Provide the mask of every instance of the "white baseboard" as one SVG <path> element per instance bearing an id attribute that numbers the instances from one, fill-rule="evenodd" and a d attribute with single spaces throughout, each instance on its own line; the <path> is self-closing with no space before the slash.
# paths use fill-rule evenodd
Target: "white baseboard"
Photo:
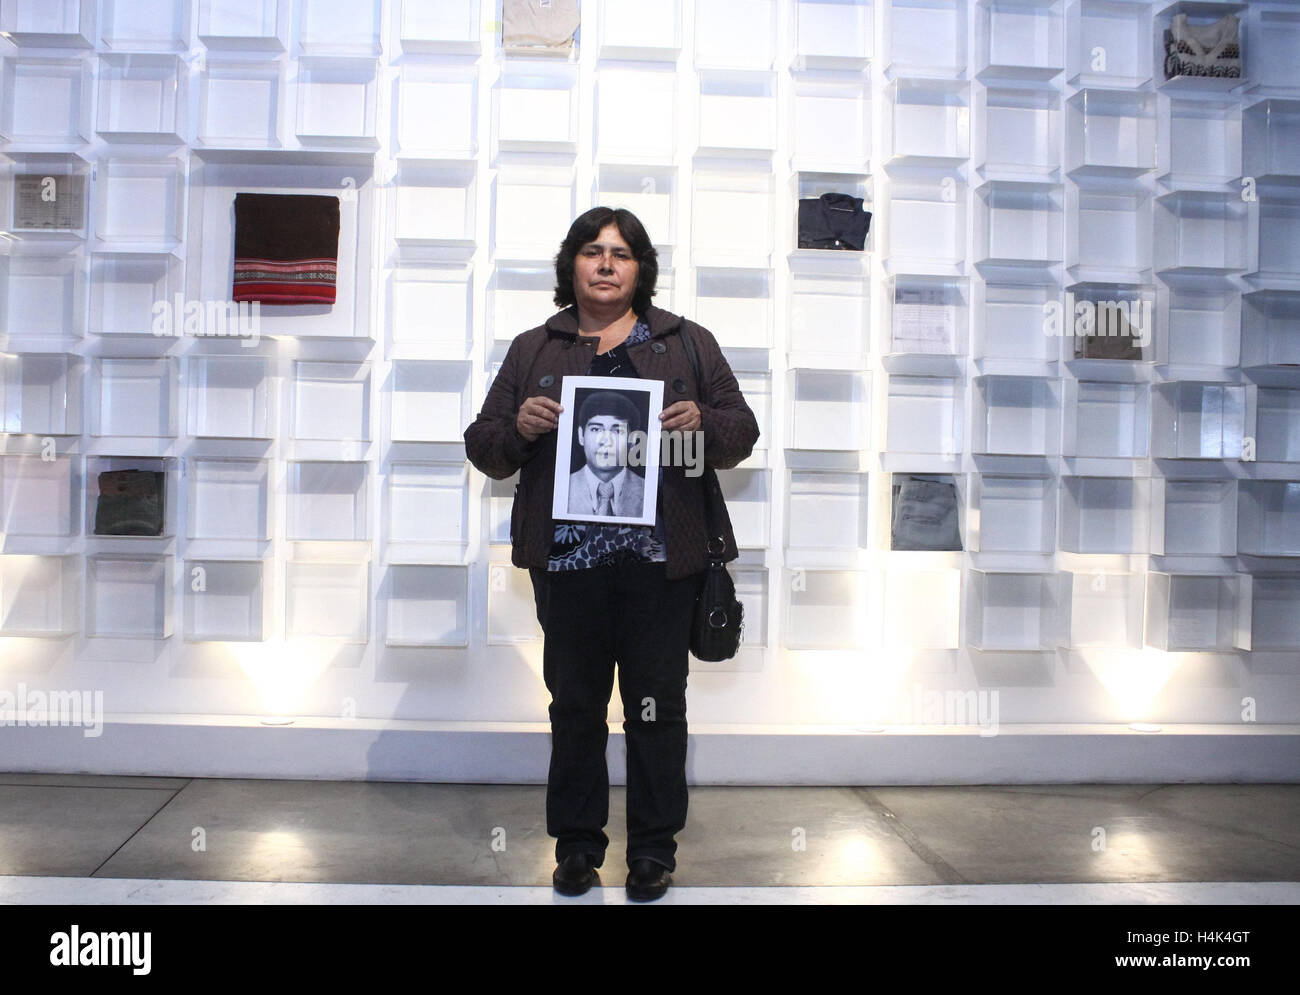
<path id="1" fill-rule="evenodd" d="M 1137 732 L 1121 725 L 1004 725 L 989 737 L 973 726 L 891 727 L 875 733 L 844 726 L 692 726 L 687 773 L 692 784 L 807 785 L 1243 782 L 1300 782 L 1300 725 L 1168 725 L 1160 732 Z M 8 727 L 0 730 L 0 770 L 12 772 L 211 777 L 514 783 L 545 783 L 549 757 L 549 730 L 545 723 L 424 722 L 302 718 L 287 726 L 265 726 L 253 717 L 192 715 L 131 715 L 108 719 L 97 737 L 76 726 Z M 611 724 L 608 754 L 611 782 L 624 784 L 624 746 L 621 728 Z"/>

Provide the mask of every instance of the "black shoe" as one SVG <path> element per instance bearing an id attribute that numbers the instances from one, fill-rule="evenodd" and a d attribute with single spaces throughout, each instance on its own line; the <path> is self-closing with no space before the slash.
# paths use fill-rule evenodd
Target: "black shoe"
<path id="1" fill-rule="evenodd" d="M 577 896 L 586 893 L 593 884 L 599 880 L 591 855 L 585 852 L 577 852 L 567 856 L 558 864 L 553 876 L 553 885 L 556 891 L 567 896 Z"/>
<path id="2" fill-rule="evenodd" d="M 632 861 L 626 883 L 626 891 L 628 898 L 637 901 L 653 901 L 663 896 L 667 891 L 671 883 L 671 874 L 665 866 L 647 858 L 639 858 Z"/>

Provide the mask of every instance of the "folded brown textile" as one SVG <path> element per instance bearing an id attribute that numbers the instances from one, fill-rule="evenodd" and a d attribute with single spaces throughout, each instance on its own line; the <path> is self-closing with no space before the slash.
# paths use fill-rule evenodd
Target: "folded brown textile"
<path id="1" fill-rule="evenodd" d="M 332 196 L 241 193 L 235 195 L 235 248 L 233 300 L 275 304 L 334 303 L 336 295 L 337 263 L 340 216 L 339 198 Z"/>

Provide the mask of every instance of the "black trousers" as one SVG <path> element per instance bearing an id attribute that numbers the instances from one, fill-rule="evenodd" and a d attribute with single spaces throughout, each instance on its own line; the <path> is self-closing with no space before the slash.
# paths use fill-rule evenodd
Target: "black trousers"
<path id="1" fill-rule="evenodd" d="M 645 857 L 675 870 L 676 835 L 685 825 L 688 799 L 685 767 L 687 747 L 686 695 L 690 620 L 705 573 L 666 581 L 664 563 L 629 562 L 553 573 L 530 567 L 540 625 L 545 635 L 543 673 L 550 694 L 551 750 L 546 803 L 547 833 L 556 838 L 556 861 L 576 851 L 588 851 L 600 867 L 609 841 L 603 829 L 608 820 L 607 713 L 617 661 L 627 753 L 627 861 Z"/>

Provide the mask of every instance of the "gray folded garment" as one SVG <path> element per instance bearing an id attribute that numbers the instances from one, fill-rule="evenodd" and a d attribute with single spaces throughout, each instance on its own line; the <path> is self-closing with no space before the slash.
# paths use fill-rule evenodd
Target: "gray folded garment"
<path id="1" fill-rule="evenodd" d="M 1104 318 L 1108 326 L 1104 331 L 1075 338 L 1075 358 L 1142 360 L 1142 352 L 1138 335 L 1134 333 L 1131 325 L 1121 312 L 1115 311 L 1112 318 Z M 1098 309 L 1098 322 L 1103 321 L 1102 312 Z"/>
<path id="2" fill-rule="evenodd" d="M 574 34 L 580 23 L 578 0 L 503 0 L 502 42 L 505 47 L 531 47 L 558 51 L 571 48 Z"/>
<path id="3" fill-rule="evenodd" d="M 895 474 L 893 478 L 891 550 L 963 550 L 959 527 L 956 487 L 951 475 L 923 475 Z"/>
<path id="4" fill-rule="evenodd" d="M 94 535 L 158 536 L 162 534 L 164 507 L 164 472 L 126 469 L 101 472 L 98 477 L 99 494 L 96 505 Z"/>

